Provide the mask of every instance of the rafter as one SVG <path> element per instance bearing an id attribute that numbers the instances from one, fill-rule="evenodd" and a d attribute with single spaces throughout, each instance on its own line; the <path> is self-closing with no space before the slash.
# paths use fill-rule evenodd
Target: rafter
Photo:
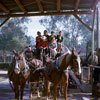
<path id="1" fill-rule="evenodd" d="M 61 8 L 61 0 L 57 0 L 57 11 L 60 12 Z"/>
<path id="2" fill-rule="evenodd" d="M 92 31 L 92 28 L 87 24 L 83 21 L 82 21 L 80 17 L 75 14 L 74 13 L 74 17 L 77 19 L 85 26 L 91 31 Z"/>
<path id="3" fill-rule="evenodd" d="M 73 11 L 69 11 L 67 12 L 59 12 L 47 13 L 49 12 L 45 13 L 35 13 L 21 14 L 12 14 L 0 15 L 0 18 L 7 17 L 22 17 L 35 16 L 47 16 L 52 15 L 50 16 L 55 15 L 66 15 L 79 14 L 92 14 L 94 12 L 88 11 L 89 12 L 85 11 L 76 11 L 78 12 Z"/>
<path id="4" fill-rule="evenodd" d="M 80 0 L 76 0 L 74 11 L 75 10 L 76 12 L 79 6 Z"/>
<path id="5" fill-rule="evenodd" d="M 43 12 L 43 7 L 40 1 L 41 0 L 36 0 L 38 7 L 41 12 Z"/>
<path id="6" fill-rule="evenodd" d="M 0 4 L 0 8 L 6 13 L 10 13 L 10 12 L 1 2 Z"/>
<path id="7" fill-rule="evenodd" d="M 25 13 L 27 13 L 26 9 L 24 8 L 20 1 L 21 0 L 15 0 L 16 3 L 21 10 Z"/>

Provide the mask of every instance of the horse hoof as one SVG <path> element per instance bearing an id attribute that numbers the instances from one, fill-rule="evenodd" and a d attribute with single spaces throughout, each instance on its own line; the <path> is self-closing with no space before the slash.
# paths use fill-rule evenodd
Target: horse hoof
<path id="1" fill-rule="evenodd" d="M 40 96 L 38 96 L 37 99 L 40 99 Z"/>
<path id="2" fill-rule="evenodd" d="M 49 100 L 47 97 L 46 100 Z"/>
<path id="3" fill-rule="evenodd" d="M 32 98 L 32 95 L 30 95 L 29 98 Z"/>

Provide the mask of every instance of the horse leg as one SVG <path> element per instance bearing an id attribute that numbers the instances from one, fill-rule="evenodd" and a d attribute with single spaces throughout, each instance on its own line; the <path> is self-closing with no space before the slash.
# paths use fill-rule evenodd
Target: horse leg
<path id="1" fill-rule="evenodd" d="M 62 89 L 62 85 L 63 84 L 59 85 L 59 89 L 58 92 L 59 96 L 62 96 L 63 90 Z"/>
<path id="2" fill-rule="evenodd" d="M 32 83 L 28 83 L 30 84 L 30 98 L 32 98 L 32 89 L 33 91 L 32 87 Z"/>
<path id="3" fill-rule="evenodd" d="M 49 97 L 48 93 L 49 95 L 49 81 L 47 79 L 45 82 L 46 94 L 47 98 L 46 96 L 46 100 L 48 100 L 48 95 Z"/>
<path id="4" fill-rule="evenodd" d="M 40 94 L 39 87 L 37 87 L 37 92 L 38 98 L 40 98 Z"/>
<path id="5" fill-rule="evenodd" d="M 63 74 L 65 75 L 64 79 L 65 77 L 64 88 L 64 94 L 65 100 L 67 100 L 67 95 L 68 83 L 69 76 L 68 73 Z"/>
<path id="6" fill-rule="evenodd" d="M 23 97 L 25 84 L 24 82 L 22 85 L 21 83 L 21 100 L 23 100 Z"/>
<path id="7" fill-rule="evenodd" d="M 21 82 L 20 85 L 21 95 L 20 99 L 23 100 L 24 91 L 25 83 L 26 83 L 25 79 L 21 79 L 20 82 Z"/>
<path id="8" fill-rule="evenodd" d="M 19 100 L 19 86 L 16 84 L 14 84 L 14 89 L 15 95 L 15 99 Z"/>
<path id="9" fill-rule="evenodd" d="M 37 98 L 40 98 L 40 89 L 39 91 L 40 87 L 39 89 L 39 83 L 37 83 Z"/>
<path id="10" fill-rule="evenodd" d="M 57 92 L 57 85 L 54 84 L 53 87 L 53 100 L 57 100 L 56 96 Z"/>

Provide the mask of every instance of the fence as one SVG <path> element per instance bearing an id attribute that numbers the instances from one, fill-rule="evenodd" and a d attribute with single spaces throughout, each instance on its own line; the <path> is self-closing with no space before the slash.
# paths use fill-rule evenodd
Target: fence
<path id="1" fill-rule="evenodd" d="M 92 65 L 88 65 L 90 66 L 84 66 L 82 67 L 82 71 L 81 80 L 87 82 L 87 83 L 91 83 L 92 85 L 93 81 L 93 76 L 94 72 L 93 74 L 95 68 L 99 68 L 100 70 L 100 67 L 98 66 Z"/>
<path id="2" fill-rule="evenodd" d="M 13 55 L 8 55 L 10 56 L 0 56 L 0 62 L 2 63 L 11 62 L 13 57 Z"/>

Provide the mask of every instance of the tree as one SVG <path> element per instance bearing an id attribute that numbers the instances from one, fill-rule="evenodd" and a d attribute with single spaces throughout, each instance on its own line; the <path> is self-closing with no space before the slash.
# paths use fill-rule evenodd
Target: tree
<path id="1" fill-rule="evenodd" d="M 25 35 L 26 30 L 27 32 L 27 27 L 23 25 L 25 24 L 23 23 L 28 23 L 30 20 L 27 18 L 23 18 L 25 17 L 21 18 L 13 18 L 11 19 L 1 28 L 0 33 L 1 33 L 0 36 L 0 50 L 6 51 L 4 50 L 6 50 L 10 51 L 14 49 L 19 50 L 20 50 L 26 46 L 28 45 L 27 39 Z"/>
<path id="2" fill-rule="evenodd" d="M 46 28 L 49 32 L 53 30 L 57 34 L 59 30 L 63 30 L 64 36 L 64 44 L 69 48 L 76 47 L 77 49 L 81 49 L 80 48 L 84 51 L 85 51 L 86 45 L 87 43 L 91 44 L 91 32 L 81 23 L 73 16 L 71 15 L 61 15 L 57 16 L 54 16 L 44 17 L 44 19 L 41 19 L 40 22 L 42 25 L 46 27 Z M 91 27 L 92 17 L 91 15 L 80 15 L 79 17 Z M 91 48 L 91 45 L 89 45 L 90 47 L 88 48 Z M 95 33 L 96 35 L 96 30 Z"/>
<path id="3" fill-rule="evenodd" d="M 33 37 L 31 36 L 29 36 L 25 35 L 26 39 L 27 39 L 27 43 L 32 46 L 35 44 L 35 41 Z"/>

